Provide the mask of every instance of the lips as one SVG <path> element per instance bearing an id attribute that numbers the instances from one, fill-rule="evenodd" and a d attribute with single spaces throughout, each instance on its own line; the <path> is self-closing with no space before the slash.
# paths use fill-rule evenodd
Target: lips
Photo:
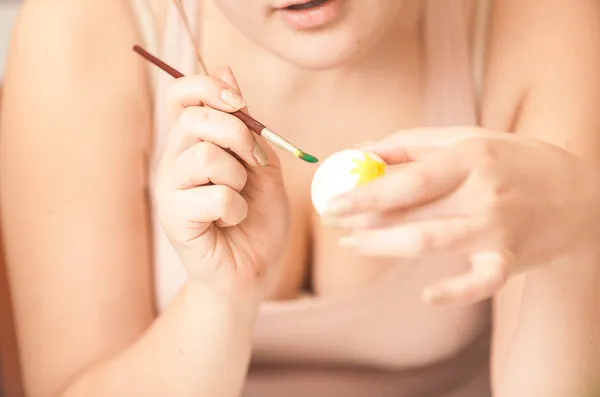
<path id="1" fill-rule="evenodd" d="M 288 0 L 276 6 L 275 8 L 280 9 L 295 10 L 299 11 L 304 10 L 308 10 L 312 8 L 318 7 L 328 2 L 329 0 Z"/>
<path id="2" fill-rule="evenodd" d="M 286 24 L 291 28 L 295 30 L 310 30 L 323 27 L 337 19 L 341 12 L 342 0 L 283 0 L 279 8 L 275 9 L 275 15 L 279 17 Z"/>

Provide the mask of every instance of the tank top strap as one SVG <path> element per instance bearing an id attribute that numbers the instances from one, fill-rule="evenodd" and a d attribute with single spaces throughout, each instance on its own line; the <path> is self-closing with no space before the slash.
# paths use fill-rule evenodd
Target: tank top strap
<path id="1" fill-rule="evenodd" d="M 152 53 L 157 54 L 159 50 L 158 30 L 155 15 L 148 3 L 148 0 L 129 0 L 137 27 L 141 42 L 140 44 L 146 49 Z M 153 93 L 154 94 L 156 88 L 155 85 L 158 70 L 150 64 L 148 64 L 148 70 L 150 78 L 149 82 Z"/>
<path id="2" fill-rule="evenodd" d="M 169 0 L 164 0 L 170 3 L 166 11 L 160 47 L 157 51 L 163 60 L 186 75 L 193 74 L 197 71 L 197 54 L 194 42 L 198 42 L 196 35 L 199 30 L 198 21 L 200 0 L 182 0 L 182 5 L 188 18 L 190 29 L 189 33 L 175 5 Z M 166 94 L 169 84 L 174 78 L 154 67 L 158 72 L 153 74 L 155 90 L 154 101 L 154 119 L 155 131 L 153 145 L 152 162 L 157 162 L 161 154 L 168 134 L 169 122 L 166 110 Z M 190 39 L 190 33 L 195 35 Z"/>
<path id="3" fill-rule="evenodd" d="M 475 125 L 478 121 L 478 100 L 481 83 L 487 20 L 489 0 L 427 0 L 425 24 L 426 88 L 425 124 L 432 127 L 439 127 L 455 125 Z"/>
<path id="4" fill-rule="evenodd" d="M 154 33 L 158 39 L 155 51 L 163 60 L 186 75 L 196 73 L 197 69 L 196 50 L 190 36 L 190 31 L 194 36 L 199 34 L 199 27 L 198 22 L 201 0 L 181 0 L 189 22 L 190 28 L 188 32 L 174 3 L 170 0 L 159 0 L 168 2 L 160 22 L 162 33 L 154 27 Z M 156 281 L 156 304 L 160 311 L 165 307 L 188 276 L 158 221 L 154 221 L 152 225 L 154 248 L 154 277 Z M 167 89 L 173 79 L 170 75 L 153 66 L 155 72 L 151 75 L 155 89 L 153 95 L 153 136 L 152 149 L 149 161 L 149 195 L 152 211 L 156 210 L 156 187 L 158 166 L 169 132 L 171 121 L 168 114 L 166 105 Z M 157 219 L 157 213 L 153 211 L 153 219 Z M 148 0 L 131 0 L 147 3 Z"/>
<path id="5" fill-rule="evenodd" d="M 486 55 L 489 33 L 489 22 L 493 0 L 477 0 L 474 18 L 472 53 L 473 74 L 477 103 L 480 103 L 483 87 L 483 80 L 484 76 Z"/>

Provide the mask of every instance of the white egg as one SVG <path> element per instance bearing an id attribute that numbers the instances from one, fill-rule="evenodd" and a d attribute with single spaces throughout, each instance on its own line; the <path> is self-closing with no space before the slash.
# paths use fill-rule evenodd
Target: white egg
<path id="1" fill-rule="evenodd" d="M 385 174 L 387 167 L 386 163 L 376 154 L 358 149 L 347 149 L 335 153 L 324 160 L 317 169 L 313 177 L 311 187 L 311 197 L 313 205 L 318 214 L 323 214 L 327 204 L 333 198 L 348 192 L 357 187 Z"/>

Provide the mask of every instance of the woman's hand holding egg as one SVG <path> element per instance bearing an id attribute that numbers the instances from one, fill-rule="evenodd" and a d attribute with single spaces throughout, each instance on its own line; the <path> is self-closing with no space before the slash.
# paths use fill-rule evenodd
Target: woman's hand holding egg
<path id="1" fill-rule="evenodd" d="M 491 132 L 472 127 L 441 129 L 423 129 L 398 132 L 379 142 L 361 148 L 373 158 L 380 158 L 390 165 L 384 174 L 361 186 L 347 188 L 346 181 L 350 179 L 343 152 L 333 155 L 329 164 L 327 159 L 316 174 L 313 189 L 315 205 L 325 224 L 346 229 L 350 232 L 341 242 L 363 255 L 407 258 L 460 253 L 470 258 L 471 272 L 440 282 L 424 290 L 424 298 L 434 302 L 472 303 L 490 297 L 500 289 L 510 275 L 548 264 L 565 255 L 594 246 L 600 222 L 600 185 L 596 174 L 579 158 L 566 151 L 543 142 L 509 134 Z"/>

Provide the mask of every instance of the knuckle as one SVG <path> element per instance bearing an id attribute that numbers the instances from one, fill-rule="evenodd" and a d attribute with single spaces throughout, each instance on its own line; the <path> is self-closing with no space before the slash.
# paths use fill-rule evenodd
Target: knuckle
<path id="1" fill-rule="evenodd" d="M 215 125 L 219 125 L 223 132 L 233 138 L 238 138 L 240 131 L 245 125 L 238 119 L 236 117 L 224 112 L 217 110 L 213 109 L 209 109 L 207 113 L 207 121 Z"/>
<path id="2" fill-rule="evenodd" d="M 200 142 L 192 147 L 190 150 L 190 155 L 193 163 L 198 164 L 198 163 L 203 164 L 208 163 L 215 159 L 217 155 L 218 148 L 213 144 L 209 142 Z"/>
<path id="3" fill-rule="evenodd" d="M 236 179 L 237 184 L 235 186 L 235 190 L 239 192 L 239 191 L 243 190 L 247 183 L 248 179 L 248 174 L 247 170 L 243 167 L 239 167 L 239 172 Z"/>
<path id="4" fill-rule="evenodd" d="M 188 133 L 194 130 L 194 126 L 206 122 L 209 116 L 206 108 L 199 106 L 191 106 L 183 109 L 180 114 L 179 119 L 179 124 L 180 128 Z"/>
<path id="5" fill-rule="evenodd" d="M 219 123 L 223 129 L 223 133 L 228 135 L 230 142 L 235 142 L 246 147 L 253 147 L 255 141 L 252 134 L 244 123 L 236 117 L 227 113 L 218 111 L 214 111 L 215 123 Z"/>
<path id="6" fill-rule="evenodd" d="M 414 248 L 418 253 L 422 253 L 430 250 L 436 247 L 437 243 L 436 236 L 429 230 L 424 228 L 420 228 L 415 231 L 414 236 Z"/>
<path id="7" fill-rule="evenodd" d="M 249 209 L 247 200 L 241 199 L 240 202 L 240 211 L 238 217 L 238 222 L 242 222 L 243 220 L 247 218 Z"/>
<path id="8" fill-rule="evenodd" d="M 467 154 L 478 162 L 483 163 L 494 161 L 497 157 L 497 153 L 495 144 L 492 140 L 480 137 L 476 137 L 468 139 L 464 142 L 463 147 L 467 150 Z"/>
<path id="9" fill-rule="evenodd" d="M 488 205 L 492 208 L 498 208 L 502 206 L 504 202 L 508 189 L 509 188 L 507 184 L 497 180 L 493 180 L 488 183 L 486 195 L 487 197 Z"/>
<path id="10" fill-rule="evenodd" d="M 236 224 L 245 219 L 248 213 L 248 203 L 234 190 L 226 186 L 220 186 L 219 191 L 219 198 L 216 210 L 218 216 L 222 218 L 227 218 L 227 222 L 231 224 Z"/>
<path id="11" fill-rule="evenodd" d="M 476 193 L 480 200 L 484 204 L 488 211 L 495 211 L 501 208 L 506 202 L 511 187 L 509 183 L 489 167 L 482 167 L 474 171 L 474 179 L 478 187 Z"/>
<path id="12" fill-rule="evenodd" d="M 167 87 L 165 97 L 167 107 L 173 111 L 174 118 L 184 109 L 191 106 L 199 106 L 203 103 L 209 102 L 213 99 L 209 97 L 215 95 L 220 91 L 214 88 L 218 84 L 215 79 L 207 76 L 199 75 L 185 76 L 171 81 Z"/>
<path id="13" fill-rule="evenodd" d="M 192 172 L 190 172 L 190 168 L 188 164 L 180 162 L 178 167 L 174 167 L 173 174 L 171 178 L 171 184 L 172 188 L 186 188 L 194 186 L 194 182 L 195 178 Z"/>
<path id="14" fill-rule="evenodd" d="M 213 161 L 216 155 L 216 151 L 213 144 L 203 142 L 193 146 L 188 150 L 187 155 L 183 155 L 178 159 L 179 165 L 174 169 L 177 174 L 174 178 L 178 186 L 192 187 L 201 183 L 203 184 L 208 177 L 208 172 L 206 165 Z"/>
<path id="15" fill-rule="evenodd" d="M 419 168 L 415 168 L 411 174 L 411 181 L 410 185 L 412 190 L 418 192 L 424 192 L 428 190 L 430 186 L 430 179 L 428 175 L 424 169 Z"/>
<path id="16" fill-rule="evenodd" d="M 232 128 L 236 137 L 249 149 L 253 149 L 256 141 L 254 137 L 245 124 L 239 119 L 236 118 L 231 120 L 234 124 Z"/>
<path id="17" fill-rule="evenodd" d="M 211 124 L 212 125 L 224 125 L 227 121 L 227 114 L 218 110 L 212 108 L 206 107 L 205 110 L 204 121 Z"/>
<path id="18" fill-rule="evenodd" d="M 224 212 L 234 204 L 235 200 L 235 192 L 230 188 L 224 185 L 219 185 L 218 191 L 218 198 L 217 202 L 219 203 L 219 207 L 222 213 Z"/>

